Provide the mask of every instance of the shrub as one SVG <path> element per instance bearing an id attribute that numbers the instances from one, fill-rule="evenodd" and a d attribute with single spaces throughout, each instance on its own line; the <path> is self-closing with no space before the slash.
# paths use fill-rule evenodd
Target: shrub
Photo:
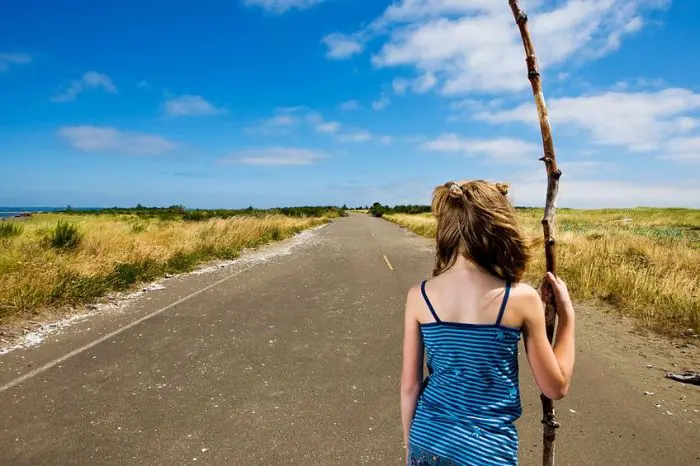
<path id="1" fill-rule="evenodd" d="M 209 216 L 206 212 L 198 211 L 192 211 L 182 216 L 182 220 L 195 222 L 202 221 L 206 220 Z"/>
<path id="2" fill-rule="evenodd" d="M 191 252 L 177 251 L 174 255 L 169 258 L 166 263 L 166 270 L 171 273 L 179 273 L 192 270 L 200 260 L 206 259 L 206 256 L 195 251 Z"/>
<path id="3" fill-rule="evenodd" d="M 0 223 L 0 238 L 7 238 L 15 236 L 19 236 L 23 230 L 23 226 L 17 223 L 13 222 L 4 222 L 4 221 Z"/>
<path id="4" fill-rule="evenodd" d="M 82 239 L 82 235 L 76 226 L 67 222 L 59 221 L 55 229 L 50 232 L 48 240 L 51 247 L 56 249 L 69 250 L 75 249 L 80 243 Z"/>
<path id="5" fill-rule="evenodd" d="M 136 220 L 131 223 L 131 231 L 134 233 L 142 233 L 148 230 L 149 222 L 148 220 Z"/>
<path id="6" fill-rule="evenodd" d="M 387 209 L 382 205 L 378 202 L 375 202 L 369 209 L 369 213 L 374 217 L 381 218 L 385 214 Z"/>
<path id="7" fill-rule="evenodd" d="M 154 259 L 146 259 L 134 262 L 127 262 L 116 264 L 112 272 L 108 275 L 107 280 L 115 290 L 123 290 L 127 289 L 132 285 L 138 282 L 148 281 L 153 279 L 162 273 L 162 268 Z"/>

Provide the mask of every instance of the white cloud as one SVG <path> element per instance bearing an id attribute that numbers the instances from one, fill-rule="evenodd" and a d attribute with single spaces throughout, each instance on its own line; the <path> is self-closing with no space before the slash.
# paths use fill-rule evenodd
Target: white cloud
<path id="1" fill-rule="evenodd" d="M 322 113 L 304 107 L 300 107 L 287 112 L 279 108 L 275 110 L 277 114 L 271 118 L 255 126 L 248 128 L 248 132 L 257 132 L 265 134 L 287 134 L 293 126 L 303 130 L 309 129 L 321 134 L 332 136 L 336 141 L 344 143 L 360 143 L 375 140 L 385 145 L 393 143 L 391 136 L 375 137 L 368 131 L 362 128 L 345 124 L 339 121 L 325 119 Z M 306 110 L 300 114 L 299 110 Z"/>
<path id="2" fill-rule="evenodd" d="M 387 107 L 391 102 L 389 98 L 384 94 L 382 94 L 378 100 L 372 102 L 372 108 L 376 111 L 381 110 Z"/>
<path id="3" fill-rule="evenodd" d="M 395 78 L 392 82 L 392 87 L 395 93 L 399 95 L 401 95 L 405 93 L 408 88 L 410 84 L 410 81 L 404 78 Z"/>
<path id="4" fill-rule="evenodd" d="M 504 102 L 500 99 L 485 100 L 469 99 L 470 98 L 457 101 L 453 101 L 450 105 L 450 109 L 454 112 L 448 117 L 448 121 L 470 120 L 475 118 L 475 114 L 480 114 L 487 111 L 499 109 Z"/>
<path id="5" fill-rule="evenodd" d="M 357 100 L 349 100 L 339 105 L 339 109 L 345 111 L 349 111 L 356 110 L 359 108 L 359 104 Z"/>
<path id="6" fill-rule="evenodd" d="M 170 151 L 177 147 L 176 143 L 160 136 L 135 132 L 124 132 L 112 127 L 100 127 L 86 125 L 82 126 L 69 126 L 60 128 L 58 134 L 67 140 L 74 148 L 89 152 L 106 152 L 127 155 L 159 155 Z"/>
<path id="7" fill-rule="evenodd" d="M 247 128 L 247 131 L 252 133 L 273 134 L 285 134 L 289 132 L 289 130 L 299 122 L 299 117 L 294 115 L 304 107 L 294 108 L 288 107 L 290 108 L 279 108 L 274 111 L 277 113 L 273 116 L 251 127 Z"/>
<path id="8" fill-rule="evenodd" d="M 164 110 L 167 115 L 172 116 L 202 116 L 220 114 L 226 111 L 216 107 L 202 97 L 197 95 L 183 95 L 181 96 L 172 98 L 166 101 L 164 105 Z"/>
<path id="9" fill-rule="evenodd" d="M 325 0 L 243 0 L 243 4 L 250 7 L 259 7 L 271 12 L 279 14 L 291 9 L 308 9 L 321 3 Z"/>
<path id="10" fill-rule="evenodd" d="M 414 91 L 418 93 L 422 93 L 426 92 L 434 87 L 437 83 L 437 79 L 433 73 L 427 72 L 421 76 L 413 81 L 413 87 Z"/>
<path id="11" fill-rule="evenodd" d="M 323 114 L 314 110 L 310 110 L 305 107 L 300 107 L 286 111 L 279 108 L 275 110 L 277 114 L 271 118 L 266 120 L 259 124 L 248 128 L 248 132 L 255 132 L 265 134 L 288 134 L 293 127 L 297 127 L 301 130 L 311 129 L 317 133 L 333 136 L 337 141 L 345 143 L 351 142 L 356 143 L 369 141 L 373 139 L 372 134 L 364 129 L 347 125 L 339 121 L 325 119 Z M 298 113 L 303 109 L 305 113 Z"/>
<path id="12" fill-rule="evenodd" d="M 315 131 L 320 133 L 333 134 L 337 133 L 340 129 L 342 125 L 340 122 L 334 121 L 326 121 L 321 113 L 313 111 L 309 111 L 306 115 L 305 119 L 308 124 L 314 127 Z"/>
<path id="13" fill-rule="evenodd" d="M 296 122 L 296 118 L 286 114 L 278 115 L 266 120 L 264 124 L 268 126 L 293 126 Z"/>
<path id="14" fill-rule="evenodd" d="M 636 91 L 654 89 L 659 90 L 668 86 L 664 79 L 660 78 L 649 78 L 640 77 L 632 79 L 617 81 L 610 89 L 614 91 L 627 91 L 634 90 Z"/>
<path id="15" fill-rule="evenodd" d="M 558 205 L 564 207 L 598 208 L 647 206 L 648 207 L 700 207 L 700 189 L 693 185 L 685 186 L 681 183 L 669 184 L 638 183 L 621 181 L 614 181 L 594 179 L 579 179 L 570 177 L 565 174 L 566 182 L 561 182 L 558 200 Z M 511 182 L 511 193 L 515 204 L 523 206 L 543 206 L 546 188 L 544 169 L 539 180 L 515 180 Z"/>
<path id="16" fill-rule="evenodd" d="M 497 160 L 516 162 L 530 162 L 536 158 L 535 156 L 542 151 L 541 147 L 518 139 L 502 138 L 488 140 L 486 139 L 472 139 L 464 138 L 452 133 L 446 133 L 433 140 L 423 143 L 422 148 L 429 151 L 457 153 L 468 156 L 475 156 L 484 155 Z"/>
<path id="17" fill-rule="evenodd" d="M 608 173 L 616 170 L 616 166 L 612 164 L 595 160 L 587 160 L 583 161 L 566 161 L 559 165 L 566 172 L 566 176 L 570 178 L 570 174 L 575 174 L 575 176 L 596 174 L 604 171 Z M 541 169 L 542 176 L 544 176 L 544 168 Z"/>
<path id="18" fill-rule="evenodd" d="M 327 157 L 325 153 L 310 149 L 281 147 L 268 147 L 270 148 L 248 149 L 239 151 L 231 156 L 220 160 L 221 163 L 232 164 L 256 165 L 271 166 L 287 166 L 310 165 Z"/>
<path id="19" fill-rule="evenodd" d="M 632 33 L 638 31 L 642 29 L 644 25 L 644 20 L 640 17 L 638 16 L 633 18 L 624 26 L 624 31 L 628 33 Z"/>
<path id="20" fill-rule="evenodd" d="M 370 141 L 372 137 L 370 132 L 363 130 L 339 135 L 338 138 L 341 142 L 349 142 L 356 143 Z"/>
<path id="21" fill-rule="evenodd" d="M 330 59 L 345 59 L 362 52 L 364 46 L 359 40 L 351 36 L 338 33 L 333 33 L 324 37 L 321 41 L 328 49 L 326 57 Z"/>
<path id="22" fill-rule="evenodd" d="M 665 151 L 660 158 L 674 161 L 683 164 L 700 164 L 700 134 L 699 136 L 671 139 L 667 145 Z"/>
<path id="23" fill-rule="evenodd" d="M 517 90 L 525 87 L 527 83 L 525 79 L 512 79 L 519 73 L 522 78 L 523 68 L 522 51 L 516 47 L 506 28 L 512 26 L 504 17 L 479 17 L 456 20 L 446 19 L 437 19 L 413 28 L 399 28 L 393 32 L 389 41 L 372 60 L 377 67 L 413 66 L 423 73 L 442 74 L 445 81 L 443 92 L 454 93 L 463 90 Z"/>
<path id="24" fill-rule="evenodd" d="M 681 136 L 697 128 L 699 120 L 690 116 L 691 112 L 700 110 L 700 94 L 684 89 L 666 89 L 656 92 L 643 92 L 633 93 L 613 92 L 577 97 L 566 97 L 549 100 L 549 113 L 553 126 L 583 130 L 591 135 L 595 143 L 604 145 L 623 146 L 633 152 L 647 152 L 665 150 L 678 154 L 677 150 L 666 148 L 667 141 L 674 136 Z M 537 127 L 539 123 L 534 105 L 527 103 L 511 109 L 479 112 L 473 118 L 493 123 L 523 122 Z"/>
<path id="25" fill-rule="evenodd" d="M 332 58 L 346 58 L 362 51 L 367 41 L 383 36 L 384 43 L 372 60 L 377 67 L 413 67 L 421 75 L 426 74 L 424 90 L 439 84 L 442 92 L 448 94 L 479 92 L 517 91 L 528 87 L 521 40 L 508 6 L 492 0 L 398 0 L 390 5 L 383 14 L 368 26 L 350 35 L 337 33 L 331 36 L 341 39 L 335 42 L 352 45 Z M 644 27 L 645 23 L 641 15 L 648 10 L 664 7 L 668 2 L 664 0 L 564 0 L 555 2 L 535 0 L 530 2 L 531 29 L 543 68 L 569 63 L 574 60 L 583 61 L 596 59 L 618 48 L 622 39 Z M 334 53 L 333 42 L 329 46 L 329 55 Z"/>
<path id="26" fill-rule="evenodd" d="M 333 121 L 325 122 L 318 125 L 315 128 L 317 132 L 335 134 L 340 129 L 341 125 L 339 122 Z"/>
<path id="27" fill-rule="evenodd" d="M 325 122 L 323 115 L 318 112 L 314 111 L 310 111 L 312 112 L 308 112 L 305 118 L 306 122 L 313 125 L 317 125 L 321 124 Z"/>
<path id="28" fill-rule="evenodd" d="M 32 57 L 29 55 L 22 53 L 0 52 L 0 72 L 8 70 L 12 65 L 18 65 L 31 63 Z"/>
<path id="29" fill-rule="evenodd" d="M 52 102 L 60 103 L 72 101 L 80 94 L 88 90 L 98 89 L 100 88 L 109 93 L 116 93 L 117 90 L 109 76 L 95 71 L 89 71 L 82 76 L 79 80 L 71 80 L 70 85 L 61 93 L 56 95 L 51 98 Z"/>
<path id="30" fill-rule="evenodd" d="M 427 72 L 416 78 L 410 80 L 405 78 L 395 78 L 392 83 L 392 86 L 395 93 L 400 95 L 405 93 L 407 89 L 411 89 L 417 93 L 425 93 L 434 87 L 437 83 L 437 79 L 433 73 Z"/>
<path id="31" fill-rule="evenodd" d="M 352 142 L 356 143 L 369 141 L 373 139 L 371 133 L 360 128 L 348 126 L 337 121 L 327 121 L 321 113 L 312 111 L 306 114 L 306 122 L 314 128 L 316 132 L 336 135 L 336 139 L 341 142 Z M 344 129 L 344 133 L 338 134 L 341 129 Z"/>

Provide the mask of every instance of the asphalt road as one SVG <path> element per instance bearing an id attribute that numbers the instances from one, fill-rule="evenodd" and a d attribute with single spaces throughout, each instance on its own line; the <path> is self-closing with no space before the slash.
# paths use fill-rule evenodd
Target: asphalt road
<path id="1" fill-rule="evenodd" d="M 364 216 L 350 216 L 314 232 L 290 252 L 259 263 L 247 262 L 209 274 L 168 279 L 165 290 L 143 295 L 125 311 L 94 316 L 36 347 L 0 356 L 0 465 L 81 464 L 211 464 L 256 465 L 309 464 L 317 465 L 402 464 L 399 392 L 403 305 L 407 288 L 430 274 L 433 253 L 428 241 L 409 235 L 393 224 Z M 557 465 L 700 465 L 700 436 L 697 422 L 652 413 L 629 382 L 592 354 L 596 349 L 584 344 L 579 350 L 575 378 L 570 397 L 558 405 L 562 426 L 558 439 Z M 540 464 L 539 400 L 525 361 L 521 366 L 524 415 L 520 422 L 522 464 Z"/>

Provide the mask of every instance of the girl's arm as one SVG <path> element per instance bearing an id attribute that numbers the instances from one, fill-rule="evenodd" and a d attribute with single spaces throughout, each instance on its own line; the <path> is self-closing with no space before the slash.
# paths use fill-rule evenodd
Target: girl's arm
<path id="1" fill-rule="evenodd" d="M 419 323 L 416 316 L 418 307 L 421 303 L 419 288 L 415 287 L 409 291 L 406 304 L 404 329 L 403 358 L 401 380 L 401 413 L 403 429 L 403 437 L 404 447 L 408 446 L 410 430 L 423 380 L 423 345 L 421 337 Z"/>
<path id="2" fill-rule="evenodd" d="M 523 299 L 523 304 L 525 347 L 527 355 L 536 383 L 544 395 L 553 400 L 558 400 L 564 397 L 568 392 L 575 359 L 575 340 L 574 333 L 575 321 L 574 310 L 565 283 L 549 273 L 544 281 L 551 286 L 556 302 L 558 321 L 554 347 L 550 346 L 546 334 L 545 317 L 541 298 L 533 288 Z"/>

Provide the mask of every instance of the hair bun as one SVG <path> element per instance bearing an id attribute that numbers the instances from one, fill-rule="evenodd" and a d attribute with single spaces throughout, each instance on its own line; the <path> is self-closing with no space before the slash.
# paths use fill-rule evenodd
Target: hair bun
<path id="1" fill-rule="evenodd" d="M 509 189 L 509 188 L 508 184 L 502 183 L 496 183 L 495 186 L 498 191 L 505 196 L 508 195 Z"/>
<path id="2" fill-rule="evenodd" d="M 453 182 L 449 184 L 449 194 L 451 198 L 456 199 L 460 199 L 463 197 L 464 193 L 462 187 L 457 184 Z"/>

